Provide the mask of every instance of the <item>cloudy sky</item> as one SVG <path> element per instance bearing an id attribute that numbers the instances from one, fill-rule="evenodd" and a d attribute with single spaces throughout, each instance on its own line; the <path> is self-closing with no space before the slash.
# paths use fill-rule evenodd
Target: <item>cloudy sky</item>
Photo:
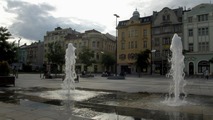
<path id="1" fill-rule="evenodd" d="M 7 27 L 13 35 L 16 40 L 18 37 L 22 37 L 21 44 L 26 42 L 28 43 L 31 41 L 36 41 L 40 40 L 43 41 L 43 37 L 46 33 L 46 31 L 52 31 L 55 27 L 59 26 L 63 28 L 71 28 L 76 30 L 80 32 L 91 29 L 95 29 L 103 33 L 109 33 L 115 36 L 115 32 L 116 18 L 112 15 L 116 13 L 119 15 L 118 21 L 126 20 L 131 17 L 136 8 L 139 12 L 141 17 L 146 16 L 152 15 L 153 11 L 160 11 L 163 7 L 175 8 L 182 7 L 191 8 L 201 3 L 210 3 L 212 0 L 0 0 L 0 26 Z"/>

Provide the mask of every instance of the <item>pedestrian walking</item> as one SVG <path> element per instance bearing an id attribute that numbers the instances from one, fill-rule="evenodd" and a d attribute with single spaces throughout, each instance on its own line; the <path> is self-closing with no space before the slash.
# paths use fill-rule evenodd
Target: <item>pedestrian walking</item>
<path id="1" fill-rule="evenodd" d="M 17 70 L 15 65 L 13 68 L 13 74 L 17 79 Z"/>
<path id="2" fill-rule="evenodd" d="M 206 79 L 208 80 L 209 76 L 209 72 L 208 69 L 206 69 L 204 74 Z"/>

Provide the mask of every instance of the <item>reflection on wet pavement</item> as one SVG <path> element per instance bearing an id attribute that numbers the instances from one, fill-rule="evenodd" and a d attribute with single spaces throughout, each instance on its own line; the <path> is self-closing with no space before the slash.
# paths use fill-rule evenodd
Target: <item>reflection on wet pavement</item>
<path id="1" fill-rule="evenodd" d="M 185 120 L 200 120 L 204 119 L 208 115 L 212 116 L 212 113 L 209 113 L 209 111 L 213 111 L 213 97 L 205 96 L 188 95 L 186 100 L 188 103 L 187 105 L 176 107 L 171 107 L 161 104 L 165 97 L 165 94 L 149 93 L 133 93 L 119 92 L 111 91 L 113 92 L 105 91 L 100 91 L 86 90 L 85 93 L 88 94 L 90 92 L 94 94 L 95 92 L 95 95 L 82 100 L 75 100 L 74 102 L 75 106 L 73 114 L 77 116 L 94 119 L 101 120 L 109 119 L 111 120 L 115 119 L 116 120 L 119 118 L 119 120 L 141 120 L 143 117 L 143 120 L 180 120 L 178 119 Z M 62 107 L 61 102 L 62 104 L 63 99 L 58 99 L 54 97 L 53 98 L 46 96 L 39 96 L 42 94 L 51 91 L 53 91 L 49 93 L 56 93 L 57 89 L 53 89 L 41 88 L 35 87 L 37 88 L 19 89 L 15 90 L 1 89 L 0 92 L 0 100 L 1 102 L 17 104 L 24 106 L 27 106 L 32 108 L 41 107 L 47 107 L 50 105 L 54 105 Z"/>

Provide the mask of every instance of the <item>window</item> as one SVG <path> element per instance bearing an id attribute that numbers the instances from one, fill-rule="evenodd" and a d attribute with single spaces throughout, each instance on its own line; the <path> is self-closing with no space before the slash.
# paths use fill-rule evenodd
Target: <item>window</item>
<path id="1" fill-rule="evenodd" d="M 160 57 L 160 51 L 158 50 L 156 50 L 155 55 L 155 57 Z"/>
<path id="2" fill-rule="evenodd" d="M 95 47 L 95 41 L 92 42 L 92 47 Z"/>
<path id="3" fill-rule="evenodd" d="M 124 54 L 120 54 L 119 57 L 119 59 L 124 60 L 126 59 L 126 55 Z"/>
<path id="4" fill-rule="evenodd" d="M 208 27 L 203 27 L 205 28 L 198 28 L 198 35 L 200 36 L 204 36 L 209 34 L 209 32 L 207 31 L 209 31 Z"/>
<path id="5" fill-rule="evenodd" d="M 170 45 L 170 38 L 169 37 L 165 37 L 164 39 L 163 37 L 163 44 L 166 45 Z"/>
<path id="6" fill-rule="evenodd" d="M 126 33 L 122 32 L 122 37 L 121 35 L 122 40 L 125 40 L 125 34 Z"/>
<path id="7" fill-rule="evenodd" d="M 202 14 L 204 15 L 199 15 L 197 16 L 198 22 L 204 21 L 208 21 L 208 14 Z"/>
<path id="8" fill-rule="evenodd" d="M 198 64 L 198 73 L 203 73 L 207 68 L 209 71 L 210 65 L 208 61 L 200 61 Z"/>
<path id="9" fill-rule="evenodd" d="M 146 48 L 147 48 L 147 41 L 144 41 L 143 47 Z"/>
<path id="10" fill-rule="evenodd" d="M 169 51 L 171 50 L 168 49 L 164 49 L 162 52 L 162 53 L 164 56 L 168 56 L 169 55 Z"/>
<path id="11" fill-rule="evenodd" d="M 154 44 L 155 46 L 159 46 L 160 45 L 160 41 L 159 38 L 155 38 Z"/>
<path id="12" fill-rule="evenodd" d="M 206 51 L 209 51 L 209 42 L 206 42 Z"/>
<path id="13" fill-rule="evenodd" d="M 98 40 L 97 45 L 98 49 L 99 48 L 100 42 Z"/>
<path id="14" fill-rule="evenodd" d="M 131 32 L 131 31 L 127 32 L 129 33 L 128 35 L 130 38 Z"/>
<path id="15" fill-rule="evenodd" d="M 99 54 L 96 54 L 96 59 L 99 60 Z"/>
<path id="16" fill-rule="evenodd" d="M 200 43 L 198 43 L 198 51 L 201 51 L 202 44 Z"/>
<path id="17" fill-rule="evenodd" d="M 128 44 L 128 48 L 130 49 L 130 41 Z"/>
<path id="18" fill-rule="evenodd" d="M 192 52 L 193 50 L 193 43 L 189 43 L 188 47 L 189 45 L 189 51 Z"/>
<path id="19" fill-rule="evenodd" d="M 129 37 L 134 37 L 138 36 L 138 30 L 132 29 L 130 30 L 129 31 Z"/>
<path id="20" fill-rule="evenodd" d="M 162 18 L 163 21 L 167 20 L 166 19 L 165 15 L 163 15 Z"/>
<path id="21" fill-rule="evenodd" d="M 192 21 L 192 17 L 188 17 L 188 22 L 191 23 Z"/>
<path id="22" fill-rule="evenodd" d="M 134 42 L 132 40 L 131 45 L 131 49 L 135 48 L 134 47 Z"/>
<path id="23" fill-rule="evenodd" d="M 167 20 L 170 20 L 170 15 L 167 15 Z"/>
<path id="24" fill-rule="evenodd" d="M 206 27 L 205 30 L 205 35 L 208 35 L 209 34 L 208 30 L 209 32 L 208 27 Z"/>
<path id="25" fill-rule="evenodd" d="M 137 41 L 135 41 L 135 48 L 137 48 Z"/>
<path id="26" fill-rule="evenodd" d="M 138 30 L 135 30 L 135 35 L 133 36 L 138 36 Z"/>
<path id="27" fill-rule="evenodd" d="M 147 36 L 147 30 L 145 28 L 143 31 L 143 35 L 146 36 Z"/>
<path id="28" fill-rule="evenodd" d="M 198 50 L 201 52 L 209 51 L 209 42 L 199 42 L 198 45 Z"/>
<path id="29" fill-rule="evenodd" d="M 163 21 L 169 21 L 170 19 L 170 15 L 168 13 L 167 15 L 163 15 L 162 18 Z"/>
<path id="30" fill-rule="evenodd" d="M 133 37 L 134 35 L 134 30 L 131 30 L 131 35 L 129 36 Z"/>
<path id="31" fill-rule="evenodd" d="M 193 29 L 188 29 L 188 35 L 189 37 L 193 36 Z"/>
<path id="32" fill-rule="evenodd" d="M 121 50 L 124 50 L 125 48 L 125 42 L 122 42 L 121 45 Z"/>

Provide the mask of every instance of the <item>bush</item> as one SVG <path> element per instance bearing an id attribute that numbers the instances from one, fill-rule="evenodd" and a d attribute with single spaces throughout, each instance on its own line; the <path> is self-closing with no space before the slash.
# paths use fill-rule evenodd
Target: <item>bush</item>
<path id="1" fill-rule="evenodd" d="M 9 76 L 10 72 L 10 68 L 8 62 L 6 61 L 0 61 L 0 76 Z"/>

